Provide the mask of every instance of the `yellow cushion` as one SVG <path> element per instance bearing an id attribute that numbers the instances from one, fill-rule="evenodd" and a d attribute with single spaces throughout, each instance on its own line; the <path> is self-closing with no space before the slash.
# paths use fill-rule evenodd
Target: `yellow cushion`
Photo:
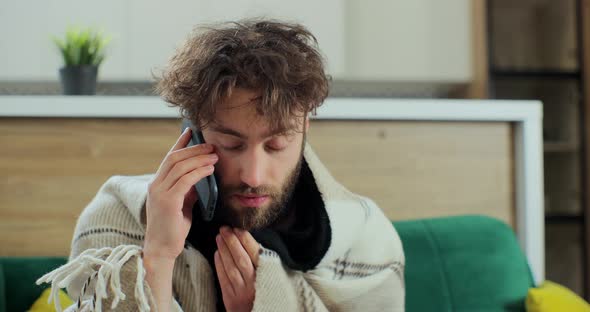
<path id="1" fill-rule="evenodd" d="M 543 312 L 564 311 L 573 312 L 590 311 L 590 305 L 576 294 L 567 288 L 551 281 L 544 281 L 540 287 L 529 289 L 526 301 L 526 310 L 529 312 Z"/>
<path id="2" fill-rule="evenodd" d="M 41 312 L 56 311 L 53 300 L 49 305 L 48 299 L 51 294 L 51 288 L 49 288 L 44 290 L 39 298 L 34 302 L 29 311 L 30 312 Z M 73 302 L 64 291 L 60 288 L 58 295 L 60 300 L 60 304 L 63 309 L 73 304 Z"/>

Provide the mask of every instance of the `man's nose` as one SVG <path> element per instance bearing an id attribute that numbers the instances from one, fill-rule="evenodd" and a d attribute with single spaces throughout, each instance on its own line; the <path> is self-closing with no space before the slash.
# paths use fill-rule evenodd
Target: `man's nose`
<path id="1" fill-rule="evenodd" d="M 253 188 L 262 185 L 263 181 L 263 177 L 265 165 L 266 161 L 265 156 L 263 151 L 259 151 L 256 149 L 251 150 L 241 160 L 241 172 L 240 177 L 242 182 Z"/>

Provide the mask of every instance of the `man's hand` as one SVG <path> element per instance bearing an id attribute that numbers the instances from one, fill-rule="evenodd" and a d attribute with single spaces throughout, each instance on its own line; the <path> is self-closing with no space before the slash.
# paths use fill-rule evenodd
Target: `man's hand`
<path id="1" fill-rule="evenodd" d="M 216 238 L 218 249 L 215 253 L 214 257 L 215 265 L 222 292 L 223 301 L 226 308 L 229 312 L 240 311 L 251 311 L 253 306 L 255 295 L 255 285 L 256 269 L 258 261 L 260 246 L 248 231 L 235 228 L 233 230 L 225 226 L 220 229 L 220 233 Z"/>
<path id="2" fill-rule="evenodd" d="M 193 207 L 197 199 L 197 194 L 194 188 L 195 183 L 213 173 L 215 164 L 218 159 L 211 144 L 201 144 L 185 148 L 191 137 L 191 131 L 185 131 L 168 153 L 162 162 L 153 180 L 149 185 L 146 203 L 146 210 L 147 222 L 144 247 L 144 254 L 160 258 L 175 259 L 182 251 L 192 223 L 192 215 Z"/>
<path id="3" fill-rule="evenodd" d="M 146 270 L 146 279 L 152 291 L 158 310 L 163 311 L 168 311 L 172 305 L 172 279 L 175 260 L 182 251 L 192 223 L 192 209 L 198 197 L 193 185 L 203 178 L 212 174 L 214 170 L 213 166 L 217 161 L 217 156 L 213 153 L 214 149 L 212 145 L 202 144 L 185 148 L 191 137 L 191 131 L 185 131 L 179 138 L 163 160 L 153 180 L 149 183 L 146 204 L 147 225 L 143 249 L 143 259 Z"/>

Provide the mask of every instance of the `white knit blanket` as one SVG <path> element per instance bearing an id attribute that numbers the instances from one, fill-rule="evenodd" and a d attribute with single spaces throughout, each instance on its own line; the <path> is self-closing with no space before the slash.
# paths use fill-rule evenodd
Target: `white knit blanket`
<path id="1" fill-rule="evenodd" d="M 369 199 L 352 193 L 335 181 L 307 144 L 303 154 L 312 172 L 328 213 L 331 230 L 331 246 L 316 268 L 305 272 L 290 270 L 283 265 L 277 253 L 263 246 L 256 274 L 254 311 L 404 311 L 404 256 L 401 242 L 395 229 L 376 204 Z M 141 249 L 145 232 L 145 202 L 148 184 L 154 176 L 150 174 L 138 176 L 112 176 L 101 188 L 79 217 L 73 239 L 68 263 L 38 279 L 36 284 L 51 283 L 53 293 L 49 300 L 55 300 L 56 310 L 60 311 L 57 290 L 65 287 L 75 303 L 65 311 L 99 311 L 106 310 L 129 311 L 155 311 L 156 307 L 147 282 L 141 256 Z M 173 277 L 174 301 L 170 311 L 215 311 L 216 297 L 213 272 L 204 256 L 189 244 L 176 260 Z"/>

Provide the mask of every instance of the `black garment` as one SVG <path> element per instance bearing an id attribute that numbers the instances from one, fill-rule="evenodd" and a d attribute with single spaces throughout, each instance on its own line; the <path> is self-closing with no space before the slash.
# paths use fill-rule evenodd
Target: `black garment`
<path id="1" fill-rule="evenodd" d="M 282 220 L 277 220 L 274 224 L 264 229 L 252 232 L 253 237 L 263 246 L 278 253 L 283 263 L 289 268 L 294 270 L 305 271 L 312 269 L 321 261 L 330 246 L 331 238 L 331 232 L 329 220 L 325 206 L 312 173 L 306 161 L 303 160 L 300 175 L 288 205 L 289 209 L 295 209 L 295 220 L 288 228 L 280 230 L 274 225 Z M 192 225 L 187 239 L 195 248 L 201 252 L 208 261 L 214 273 L 217 296 L 217 311 L 225 311 L 220 286 L 215 269 L 214 254 L 217 249 L 215 238 L 218 233 L 222 223 L 214 218 L 212 222 L 205 222 L 200 218 L 200 214 L 195 213 Z"/>

